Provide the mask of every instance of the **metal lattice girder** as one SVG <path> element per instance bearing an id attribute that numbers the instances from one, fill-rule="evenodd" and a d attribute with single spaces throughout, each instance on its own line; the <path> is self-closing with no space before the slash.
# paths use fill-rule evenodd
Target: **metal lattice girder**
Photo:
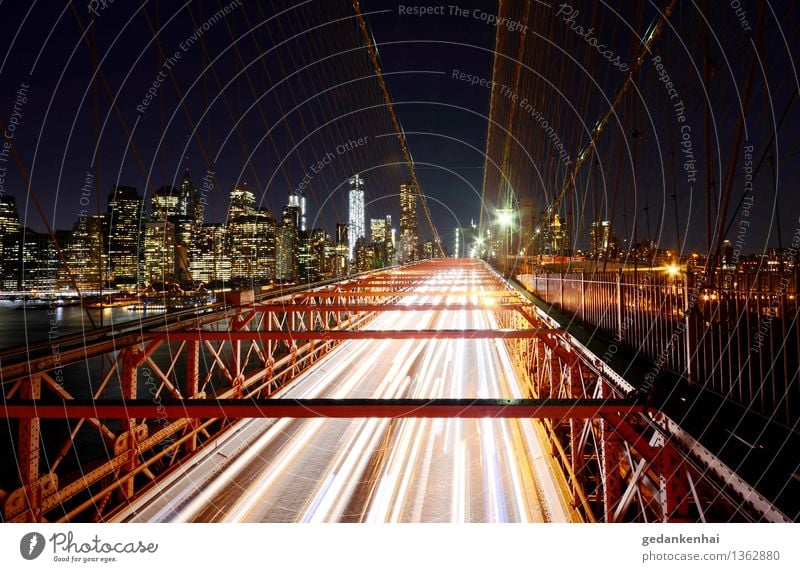
<path id="1" fill-rule="evenodd" d="M 343 304 L 321 304 L 317 305 L 279 304 L 257 304 L 250 307 L 259 312 L 279 312 L 284 313 L 317 312 L 370 312 L 407 311 L 455 311 L 520 310 L 522 305 L 502 303 L 492 305 L 467 303 L 463 304 L 428 303 L 408 304 L 365 304 L 361 303 Z"/>
<path id="2" fill-rule="evenodd" d="M 427 280 L 421 279 L 419 280 L 379 280 L 349 284 L 344 284 L 321 291 L 342 292 L 350 292 L 362 289 L 367 293 L 371 289 L 401 289 L 421 287 L 425 287 L 429 285 Z M 456 295 L 460 293 L 476 293 L 480 292 L 482 287 L 489 287 L 489 291 L 506 291 L 511 294 L 512 291 L 504 289 L 501 284 L 496 281 L 479 281 L 477 282 L 458 282 L 448 283 L 448 286 L 455 289 L 449 295 Z M 459 290 L 460 286 L 464 288 L 464 291 Z"/>
<path id="3" fill-rule="evenodd" d="M 539 330 L 530 329 L 524 330 L 511 330 L 501 329 L 499 330 L 335 330 L 313 331 L 221 331 L 205 330 L 170 332 L 154 332 L 142 334 L 145 339 L 179 341 L 187 340 L 222 341 L 263 340 L 321 340 L 328 341 L 378 339 L 497 339 L 530 338 L 538 335 Z"/>
<path id="4" fill-rule="evenodd" d="M 326 298 L 349 297 L 456 297 L 475 296 L 497 298 L 507 297 L 517 299 L 518 298 L 515 292 L 510 290 L 488 290 L 466 291 L 394 291 L 390 290 L 360 291 L 356 291 L 348 290 L 344 291 L 332 290 L 325 290 L 298 296 L 298 298 Z"/>
<path id="5" fill-rule="evenodd" d="M 622 415 L 615 413 L 601 414 L 601 416 L 610 426 L 609 428 L 618 433 L 620 437 L 642 457 L 650 464 L 655 466 L 660 461 L 660 457 L 664 450 L 663 447 L 654 447 L 650 444 L 648 439 L 629 424 Z"/>
<path id="6" fill-rule="evenodd" d="M 83 418 L 88 417 L 111 418 L 129 417 L 140 418 L 277 418 L 281 417 L 300 418 L 328 417 L 334 418 L 592 418 L 605 414 L 613 415 L 642 412 L 644 407 L 627 400 L 563 399 L 280 399 L 192 399 L 157 403 L 150 399 L 120 400 L 100 400 L 78 399 L 65 401 L 31 400 L 5 404 L 0 410 L 0 418 Z"/>

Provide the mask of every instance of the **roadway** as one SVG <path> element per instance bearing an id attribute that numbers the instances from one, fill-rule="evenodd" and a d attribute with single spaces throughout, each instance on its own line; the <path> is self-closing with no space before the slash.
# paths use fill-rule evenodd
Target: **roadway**
<path id="1" fill-rule="evenodd" d="M 520 522 L 565 521 L 568 514 L 544 456 L 546 451 L 531 420 L 501 419 L 287 419 L 244 419 L 138 498 L 116 520 L 140 522 Z M 448 339 L 406 340 L 389 339 L 345 341 L 276 396 L 298 398 L 496 398 L 523 397 L 503 341 L 498 339 Z M 385 312 L 369 325 L 369 329 L 494 329 L 499 328 L 489 305 L 483 310 Z M 487 301 L 479 295 L 489 270 L 477 267 L 437 271 L 414 296 L 405 296 L 398 304 L 442 303 L 453 304 Z M 438 295 L 444 289 L 453 294 Z"/>

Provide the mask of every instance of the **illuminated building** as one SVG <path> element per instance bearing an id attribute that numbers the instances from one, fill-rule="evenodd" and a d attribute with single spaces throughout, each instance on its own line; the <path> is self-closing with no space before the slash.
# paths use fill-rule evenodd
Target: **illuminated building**
<path id="1" fill-rule="evenodd" d="M 22 253 L 21 262 L 22 288 L 26 290 L 53 290 L 56 286 L 58 260 L 54 241 L 48 233 L 41 233 L 25 227 L 22 233 Z"/>
<path id="2" fill-rule="evenodd" d="M 166 220 L 156 222 L 149 222 L 144 225 L 144 282 L 161 287 L 167 282 L 174 280 L 175 276 L 176 246 L 174 225 Z"/>
<path id="3" fill-rule="evenodd" d="M 190 217 L 199 225 L 202 225 L 204 221 L 204 202 L 200 197 L 199 191 L 192 181 L 190 175 L 188 168 L 184 171 L 184 176 L 180 185 L 180 195 L 183 206 L 183 210 L 182 215 Z"/>
<path id="4" fill-rule="evenodd" d="M 110 266 L 109 278 L 117 285 L 135 285 L 139 280 L 139 274 L 142 260 L 141 237 L 141 229 L 143 210 L 143 200 L 135 188 L 126 186 L 116 186 L 109 196 L 108 207 L 109 228 L 108 241 L 108 259 Z"/>
<path id="5" fill-rule="evenodd" d="M 569 254 L 569 242 L 568 231 L 566 223 L 562 222 L 559 215 L 555 214 L 552 220 L 544 226 L 543 237 L 542 254 L 563 256 Z"/>
<path id="6" fill-rule="evenodd" d="M 405 182 L 400 185 L 400 204 L 401 208 L 400 227 L 400 246 L 398 254 L 399 262 L 404 263 L 414 261 L 417 257 L 418 230 L 417 223 L 416 200 L 416 190 L 413 182 Z"/>
<path id="7" fill-rule="evenodd" d="M 220 224 L 203 224 L 197 228 L 190 259 L 190 270 L 192 277 L 195 281 L 209 282 L 226 281 L 231 278 L 231 261 L 225 252 L 225 248 L 228 230 L 227 226 Z"/>
<path id="8" fill-rule="evenodd" d="M 609 221 L 596 221 L 591 224 L 590 235 L 590 257 L 597 259 L 615 258 L 617 253 L 617 244 Z"/>
<path id="9" fill-rule="evenodd" d="M 66 261 L 78 288 L 94 290 L 99 289 L 104 280 L 104 270 L 107 266 L 107 256 L 105 252 L 105 242 L 106 216 L 102 214 L 85 217 L 80 217 L 73 227 L 71 239 L 67 242 L 62 244 Z M 71 288 L 73 285 L 65 269 L 61 269 L 59 283 L 63 286 Z"/>
<path id="10" fill-rule="evenodd" d="M 372 262 L 366 242 L 365 238 L 359 237 L 356 241 L 354 252 L 355 254 L 355 258 L 354 262 L 357 272 L 362 272 L 372 269 L 371 261 Z"/>
<path id="11" fill-rule="evenodd" d="M 163 186 L 155 191 L 151 199 L 151 212 L 150 217 L 152 221 L 164 221 L 171 217 L 185 214 L 185 205 L 182 200 L 178 189 L 171 186 Z"/>
<path id="12" fill-rule="evenodd" d="M 393 258 L 394 249 L 390 215 L 386 215 L 384 218 L 370 219 L 370 230 L 372 241 L 372 247 L 374 251 L 374 256 L 377 261 L 375 267 L 380 267 L 387 266 Z"/>
<path id="13" fill-rule="evenodd" d="M 336 228 L 336 240 L 334 250 L 334 261 L 332 271 L 332 276 L 335 277 L 345 276 L 349 273 L 350 261 L 349 229 L 347 225 L 342 223 L 337 223 Z"/>
<path id="14" fill-rule="evenodd" d="M 298 253 L 298 269 L 301 281 L 306 282 L 314 282 L 319 281 L 323 273 L 324 258 L 328 241 L 324 231 L 321 229 L 311 229 L 313 230 L 301 231 L 299 240 Z"/>
<path id="15" fill-rule="evenodd" d="M 274 279 L 276 271 L 276 226 L 274 218 L 265 211 L 255 211 L 248 215 L 240 215 L 228 222 L 228 250 L 231 262 L 231 276 L 234 278 L 258 281 Z"/>
<path id="16" fill-rule="evenodd" d="M 21 228 L 15 198 L 10 196 L 1 196 L 0 201 L 0 287 L 5 290 L 16 290 L 20 288 Z"/>
<path id="17" fill-rule="evenodd" d="M 300 206 L 287 205 L 283 210 L 282 217 L 282 223 L 276 230 L 276 277 L 278 280 L 291 281 L 296 279 L 298 272 L 298 240 L 299 236 L 298 229 L 302 215 Z"/>
<path id="18" fill-rule="evenodd" d="M 365 238 L 365 222 L 364 199 L 364 182 L 360 175 L 357 174 L 349 179 L 350 188 L 349 195 L 349 214 L 348 223 L 349 232 L 348 236 L 349 252 L 349 259 L 354 261 L 354 252 L 356 241 L 360 238 Z"/>
<path id="19" fill-rule="evenodd" d="M 289 201 L 288 206 L 292 207 L 296 207 L 300 209 L 299 231 L 306 231 L 306 198 L 299 194 L 294 193 L 289 195 Z"/>
<path id="20" fill-rule="evenodd" d="M 229 209 L 228 218 L 233 219 L 239 216 L 253 214 L 256 210 L 256 202 L 255 195 L 248 189 L 246 181 L 240 186 L 235 188 L 231 191 L 229 199 Z"/>

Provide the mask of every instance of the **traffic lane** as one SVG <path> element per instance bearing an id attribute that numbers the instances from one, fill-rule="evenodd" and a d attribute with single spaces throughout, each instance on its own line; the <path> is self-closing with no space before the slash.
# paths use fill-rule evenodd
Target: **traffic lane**
<path id="1" fill-rule="evenodd" d="M 380 475 L 376 494 L 367 516 L 369 521 L 454 522 L 525 522 L 546 520 L 539 506 L 541 499 L 534 479 L 523 476 L 519 470 L 520 460 L 526 458 L 528 454 L 517 424 L 505 420 L 405 419 L 399 423 L 398 435 L 386 464 Z M 441 396 L 445 387 L 434 374 L 427 384 L 420 384 L 417 395 Z M 480 376 L 473 376 L 471 384 L 466 384 L 458 390 L 473 393 L 502 391 L 498 383 L 488 388 L 480 388 Z M 483 362 L 487 379 L 501 380 L 499 362 L 493 358 Z M 484 346 L 485 353 L 490 354 L 492 349 L 485 340 L 471 345 Z M 475 351 L 472 356 L 475 361 L 484 354 Z M 525 474 L 532 469 L 526 465 Z M 473 364 L 474 370 L 481 366 Z"/>
<path id="2" fill-rule="evenodd" d="M 434 318 L 441 319 L 442 315 L 441 313 L 436 314 L 435 316 L 429 313 L 410 312 L 408 313 L 404 313 L 399 319 L 390 320 L 388 315 L 379 318 L 378 327 L 397 327 L 397 321 L 403 322 L 403 321 L 407 322 L 411 321 L 427 322 Z M 230 501 L 230 498 L 225 499 L 217 499 L 224 502 L 217 502 L 211 501 L 210 504 L 212 508 L 210 510 L 216 511 L 212 513 L 205 513 L 202 518 L 208 518 L 212 516 L 215 518 L 223 515 L 230 516 L 231 512 L 228 510 L 220 510 L 218 506 L 226 506 L 226 503 Z M 345 395 L 347 393 L 346 389 L 342 390 L 340 381 L 336 383 L 323 383 L 326 377 L 330 381 L 335 381 L 335 376 L 324 376 L 321 385 L 319 384 L 315 387 L 307 388 L 304 393 L 309 394 L 315 394 L 323 388 L 332 386 L 340 388 Z M 437 345 L 436 341 L 430 342 L 427 341 L 417 345 L 420 350 L 427 349 L 426 356 L 424 361 L 427 361 L 431 359 L 431 353 L 434 357 L 436 354 L 436 350 L 432 349 Z M 468 317 L 475 316 L 475 312 L 462 312 L 447 312 L 446 314 L 450 316 L 457 315 L 463 324 L 465 315 Z M 354 384 L 353 387 L 364 390 L 367 394 L 373 392 L 375 388 L 364 387 L 359 384 Z M 373 351 L 373 342 L 363 344 L 362 349 L 369 351 Z M 404 356 L 400 356 L 400 359 L 396 359 L 393 363 L 393 365 L 397 365 L 397 363 L 408 363 Z M 239 489 L 233 487 L 230 492 L 234 498 L 237 494 L 243 492 Z M 309 384 L 301 384 L 298 379 L 297 385 L 293 384 L 292 388 L 300 388 Z M 404 347 L 407 352 L 409 349 L 409 345 L 414 342 L 406 342 L 400 347 Z M 253 475 L 264 474 L 258 472 L 257 467 L 254 467 Z M 473 366 L 473 370 L 481 372 L 481 370 L 474 365 Z M 331 438 L 335 437 L 335 432 L 333 432 L 327 436 Z M 418 362 L 413 362 L 410 368 L 412 371 L 415 369 L 413 364 Z M 437 378 L 441 386 L 442 376 Z M 294 390 L 290 391 L 287 391 L 287 395 L 294 393 Z M 410 381 L 411 376 L 407 376 L 406 382 Z M 357 428 L 354 433 L 362 433 Z M 259 465 L 259 460 L 255 460 L 255 465 Z M 343 360 L 347 362 L 353 362 L 352 358 L 349 360 Z M 442 355 L 447 355 L 449 351 L 445 351 Z M 322 480 L 323 486 L 324 488 L 326 480 Z M 460 363 L 460 359 L 456 358 L 456 362 Z M 455 392 L 458 388 L 450 388 Z M 412 299 L 408 297 L 409 303 L 411 303 Z M 347 363 L 341 364 L 339 365 L 347 366 Z M 314 510 L 314 514 L 318 514 L 318 511 Z M 482 344 L 486 341 L 477 341 Z M 278 515 L 273 515 L 273 517 L 279 518 Z M 423 375 L 422 379 L 429 376 Z M 291 425 L 296 429 L 297 425 Z M 297 421 L 300 423 L 306 423 L 302 421 Z M 452 350 L 452 344 L 449 349 Z M 448 297 L 451 302 L 452 298 Z M 332 353 L 330 357 L 334 357 Z M 460 390 L 464 390 L 463 386 Z M 415 422 L 418 420 L 410 420 Z M 250 476 L 246 474 L 242 476 Z M 434 363 L 438 360 L 433 360 Z M 463 297 L 459 297 L 460 300 Z M 394 321 L 394 324 L 390 323 Z M 451 340 L 447 342 L 453 342 Z M 437 361 L 441 362 L 441 359 Z M 476 389 L 476 395 L 478 392 Z M 456 453 L 460 455 L 462 453 Z"/>
<path id="3" fill-rule="evenodd" d="M 325 445 L 319 448 L 301 448 L 303 453 L 287 465 L 284 457 L 273 460 L 285 473 L 284 477 L 274 471 L 261 474 L 258 481 L 225 516 L 225 520 L 253 520 L 276 521 L 293 520 L 292 515 L 297 506 L 304 503 L 305 509 L 297 514 L 297 521 L 339 521 L 353 517 L 345 510 L 364 512 L 363 506 L 371 498 L 353 498 L 353 491 L 371 492 L 374 487 L 360 485 L 370 480 L 364 474 L 374 473 L 375 467 L 368 464 L 374 457 L 375 444 L 383 440 L 388 424 L 387 420 L 370 420 L 365 422 L 351 421 L 346 440 L 334 430 L 330 420 L 330 432 L 324 431 L 316 437 Z M 408 394 L 418 396 L 426 393 L 434 397 L 441 395 L 448 356 L 453 356 L 452 345 L 462 346 L 468 342 L 448 340 L 430 340 L 421 344 L 410 342 L 394 346 L 395 356 L 391 363 L 394 369 L 405 364 L 393 375 L 385 375 L 380 388 L 356 382 L 353 387 L 380 396 Z M 504 509 L 485 512 L 480 510 L 470 511 L 470 489 L 493 491 L 494 483 L 488 488 L 479 486 L 483 479 L 468 483 L 464 475 L 468 473 L 464 468 L 470 458 L 481 459 L 480 451 L 488 446 L 466 436 L 473 444 L 470 453 L 457 437 L 458 444 L 450 464 L 458 486 L 449 504 L 457 509 L 448 515 L 440 508 L 434 508 L 435 516 L 428 519 L 453 521 L 468 520 L 508 520 Z M 410 440 L 404 437 L 404 432 L 419 426 L 418 420 L 404 420 L 401 431 L 392 439 L 391 449 L 402 451 Z M 474 383 L 450 389 L 457 393 L 468 388 L 468 393 L 484 393 Z M 317 475 L 315 490 L 309 495 L 309 485 L 313 484 L 315 477 L 309 478 L 308 468 Z M 414 469 L 419 459 L 413 457 L 404 459 L 405 465 Z M 522 521 L 528 520 L 524 514 L 516 513 L 509 520 Z M 418 359 L 409 359 L 401 350 L 416 352 Z M 381 475 L 380 482 L 393 483 L 392 475 Z M 476 360 L 482 352 L 462 352 Z M 335 455 L 329 455 L 339 441 L 343 441 Z M 331 385 L 340 388 L 343 380 L 335 379 Z M 391 385 L 404 391 L 387 391 Z M 502 491 L 492 495 L 497 498 L 505 497 Z M 303 467 L 303 471 L 294 471 L 294 464 Z M 475 434 L 476 424 L 467 424 Z M 464 422 L 454 420 L 458 429 Z M 487 503 L 472 503 L 479 508 Z M 415 316 L 411 313 L 406 319 L 414 320 Z M 478 341 L 478 346 L 486 345 L 486 341 Z M 456 363 L 462 362 L 456 351 Z M 419 504 L 431 508 L 431 502 Z M 483 464 L 494 464 L 493 458 Z M 433 317 L 441 320 L 441 312 Z M 326 471 L 319 470 L 324 464 Z"/>

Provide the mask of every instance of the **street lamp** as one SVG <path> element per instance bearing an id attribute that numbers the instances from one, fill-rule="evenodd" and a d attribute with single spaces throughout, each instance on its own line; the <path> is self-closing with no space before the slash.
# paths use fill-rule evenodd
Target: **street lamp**
<path id="1" fill-rule="evenodd" d="M 513 224 L 513 211 L 510 209 L 499 209 L 498 212 L 498 222 L 500 226 L 505 227 L 511 227 Z"/>
<path id="2" fill-rule="evenodd" d="M 497 215 L 497 222 L 505 234 L 504 257 L 504 270 L 508 272 L 509 266 L 509 256 L 511 251 L 510 244 L 511 233 L 514 225 L 514 213 L 513 209 L 508 208 L 506 209 L 498 209 L 496 213 Z"/>

